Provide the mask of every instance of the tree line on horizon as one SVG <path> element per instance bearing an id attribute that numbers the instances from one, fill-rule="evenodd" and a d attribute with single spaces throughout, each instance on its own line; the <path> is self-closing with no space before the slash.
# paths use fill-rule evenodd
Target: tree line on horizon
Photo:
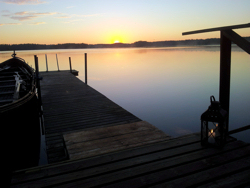
<path id="1" fill-rule="evenodd" d="M 220 43 L 220 39 L 218 38 L 212 38 L 208 39 L 191 39 L 187 40 L 169 41 L 159 41 L 153 42 L 143 41 L 139 41 L 132 43 L 124 43 L 104 44 L 95 44 L 75 43 L 54 44 L 50 45 L 42 44 L 29 44 L 31 43 L 23 44 L 0 44 L 0 51 L 4 51 L 23 50 L 32 50 L 53 49 L 74 49 L 95 48 L 119 48 L 140 47 L 167 47 L 186 46 L 207 45 L 219 45 Z M 243 37 L 247 40 L 250 41 L 250 37 Z"/>

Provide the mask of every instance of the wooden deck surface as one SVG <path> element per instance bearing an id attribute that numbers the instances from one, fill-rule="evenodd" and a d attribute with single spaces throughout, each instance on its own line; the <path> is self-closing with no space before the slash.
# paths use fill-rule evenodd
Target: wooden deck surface
<path id="1" fill-rule="evenodd" d="M 16 172 L 13 176 L 11 187 L 58 187 L 62 188 L 67 187 L 107 187 L 120 188 L 124 187 L 128 188 L 137 187 L 174 187 L 178 188 L 183 187 L 249 187 L 250 179 L 250 145 L 232 138 L 231 137 L 223 149 L 207 148 L 201 147 L 199 134 L 193 134 L 183 137 L 175 138 L 170 140 L 121 151 L 79 160 L 71 160 L 59 163 Z"/>
<path id="2" fill-rule="evenodd" d="M 69 159 L 72 160 L 89 157 L 126 149 L 140 146 L 156 142 L 167 140 L 171 138 L 171 137 L 167 135 L 162 131 L 145 121 L 134 122 L 134 123 L 118 125 L 114 126 L 98 128 L 65 134 L 63 135 L 69 156 Z"/>
<path id="3" fill-rule="evenodd" d="M 14 172 L 11 181 L 11 187 L 104 187 L 122 188 L 147 187 L 249 187 L 250 183 L 250 144 L 239 141 L 231 137 L 228 138 L 228 142 L 223 149 L 202 147 L 200 143 L 200 133 L 192 134 L 182 137 L 169 139 L 169 137 L 146 122 L 142 121 L 117 105 L 98 92 L 83 83 L 72 75 L 65 72 L 54 72 L 53 74 L 49 73 L 43 73 L 42 92 L 46 135 L 50 164 L 46 165 L 22 170 Z M 156 132 L 158 137 L 150 141 L 146 139 Z M 70 160 L 65 160 L 64 152 L 70 156 Z M 49 77 L 57 76 L 51 84 Z M 102 151 L 98 148 L 109 148 Z M 69 80 L 75 83 L 73 85 L 68 82 Z M 142 134 L 144 130 L 144 136 L 138 139 Z M 143 144 L 135 145 L 141 141 Z M 130 145 L 134 147 L 125 147 Z M 119 149 L 111 149 L 114 147 Z"/>
<path id="4" fill-rule="evenodd" d="M 44 78 L 41 82 L 41 90 L 44 114 L 45 133 L 47 149 L 48 161 L 50 163 L 62 161 L 68 159 L 68 155 L 64 141 L 63 134 L 98 127 L 104 127 L 136 122 L 141 121 L 141 120 L 121 107 L 110 100 L 109 99 L 74 76 L 67 71 L 53 71 L 49 72 L 41 72 L 40 75 Z"/>

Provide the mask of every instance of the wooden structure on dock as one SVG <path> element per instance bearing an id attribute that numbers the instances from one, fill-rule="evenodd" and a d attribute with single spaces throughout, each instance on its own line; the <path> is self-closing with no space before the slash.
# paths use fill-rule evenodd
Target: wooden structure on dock
<path id="1" fill-rule="evenodd" d="M 245 39 L 232 30 L 233 29 L 247 28 L 250 27 L 250 23 L 246 24 L 245 24 L 229 26 L 213 28 L 199 30 L 186 32 L 182 33 L 182 35 L 187 35 L 200 33 L 209 32 L 220 31 L 220 74 L 219 95 L 219 100 L 223 109 L 225 109 L 228 113 L 229 114 L 230 98 L 230 91 L 231 59 L 231 46 L 232 42 L 239 46 L 240 48 L 249 54 L 250 54 L 250 42 L 249 42 Z M 228 117 L 227 121 L 229 120 L 229 116 Z"/>
<path id="2" fill-rule="evenodd" d="M 200 145 L 200 134 L 192 134 L 184 137 L 175 138 L 167 141 L 164 141 L 125 150 L 78 160 L 70 160 L 59 163 L 24 170 L 17 172 L 13 175 L 11 187 L 58 187 L 62 188 L 67 187 L 110 187 L 114 188 L 152 187 L 214 187 L 247 187 L 250 183 L 250 145 L 241 141 L 231 138 L 223 149 L 209 148 L 205 148 Z"/>

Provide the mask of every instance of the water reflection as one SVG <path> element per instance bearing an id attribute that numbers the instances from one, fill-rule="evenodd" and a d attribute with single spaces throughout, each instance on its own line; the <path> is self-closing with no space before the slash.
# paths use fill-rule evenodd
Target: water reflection
<path id="1" fill-rule="evenodd" d="M 57 53 L 60 69 L 63 70 L 69 69 L 69 57 L 71 57 L 72 67 L 79 71 L 79 78 L 84 81 L 84 53 L 88 53 L 88 84 L 99 91 L 118 104 L 140 118 L 149 122 L 173 137 L 200 131 L 200 114 L 205 111 L 210 103 L 208 98 L 212 95 L 219 100 L 219 66 L 220 50 L 219 46 L 205 46 L 199 47 L 195 47 L 148 48 L 108 49 L 88 49 L 66 50 L 47 50 L 25 51 L 17 51 L 17 55 L 25 60 L 34 67 L 34 54 L 38 55 L 39 61 L 39 67 L 41 71 L 46 71 L 45 53 L 47 55 L 49 70 L 57 70 L 56 55 Z M 235 46 L 232 47 L 231 87 L 230 114 L 230 129 L 248 125 L 250 121 L 249 113 L 250 109 L 250 99 L 249 95 L 250 87 L 249 83 L 250 77 L 250 60 L 247 54 Z M 0 62 L 9 58 L 12 52 L 0 52 Z M 249 131 L 244 132 L 236 135 L 236 136 L 250 142 L 246 135 Z"/>

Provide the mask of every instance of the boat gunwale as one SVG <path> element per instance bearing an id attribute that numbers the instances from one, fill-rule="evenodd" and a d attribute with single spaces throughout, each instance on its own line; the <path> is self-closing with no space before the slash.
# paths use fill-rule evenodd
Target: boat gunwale
<path id="1" fill-rule="evenodd" d="M 27 93 L 27 94 L 17 100 L 10 103 L 5 104 L 0 106 L 0 113 L 3 113 L 19 107 L 27 102 L 33 98 L 36 93 L 36 84 L 35 75 L 34 69 L 29 66 L 25 61 L 24 59 L 17 57 L 13 57 L 1 63 L 0 64 L 0 68 L 2 64 L 4 67 L 5 65 L 6 64 L 11 63 L 11 62 L 16 60 L 22 63 L 23 65 L 32 76 L 31 79 L 31 88 Z M 1 74 L 1 70 L 0 72 Z"/>

